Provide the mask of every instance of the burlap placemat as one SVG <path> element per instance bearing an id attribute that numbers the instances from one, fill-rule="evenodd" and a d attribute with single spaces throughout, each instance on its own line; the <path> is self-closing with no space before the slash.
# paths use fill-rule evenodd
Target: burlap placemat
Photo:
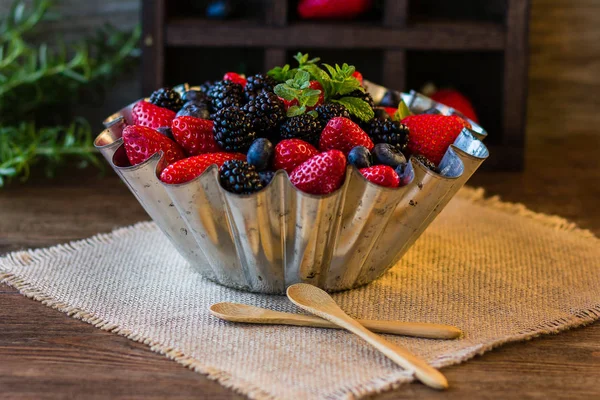
<path id="1" fill-rule="evenodd" d="M 0 280 L 17 288 L 24 294 L 96 326 L 148 344 L 152 349 L 255 399 L 334 399 L 351 398 L 396 387 L 411 380 L 411 376 L 354 336 L 343 331 L 279 326 L 261 326 L 227 323 L 209 315 L 207 306 L 220 301 L 240 302 L 285 311 L 298 312 L 285 297 L 250 294 L 222 287 L 203 279 L 191 270 L 152 223 L 144 223 L 85 240 L 47 249 L 14 253 L 0 260 Z M 600 240 L 560 218 L 536 214 L 520 206 L 482 198 L 482 190 L 463 189 L 396 267 L 376 282 L 359 289 L 334 295 L 342 308 L 358 318 L 438 322 L 459 326 L 466 332 L 462 339 L 451 341 L 433 340 L 387 336 L 393 341 L 403 344 L 438 367 L 455 364 L 507 342 L 526 339 L 540 334 L 556 332 L 600 319 Z"/>

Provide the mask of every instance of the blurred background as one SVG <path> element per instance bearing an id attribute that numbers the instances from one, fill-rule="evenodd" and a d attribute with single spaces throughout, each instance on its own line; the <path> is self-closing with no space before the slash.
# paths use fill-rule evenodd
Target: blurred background
<path id="1" fill-rule="evenodd" d="M 158 87 L 185 82 L 196 84 L 220 78 L 227 70 L 250 74 L 290 61 L 297 51 L 307 52 L 330 63 L 347 62 L 355 65 L 367 79 L 400 90 L 427 90 L 433 87 L 455 89 L 471 100 L 482 126 L 488 130 L 491 157 L 483 166 L 488 169 L 523 170 L 527 149 L 540 141 L 577 135 L 584 138 L 600 124 L 599 99 L 595 91 L 600 85 L 600 2 L 592 0 L 493 0 L 482 2 L 475 0 L 349 0 L 344 7 L 322 7 L 328 1 L 294 0 L 204 1 L 128 0 L 78 1 L 73 0 L 37 1 L 0 0 L 1 30 L 0 81 L 0 186 L 38 170 L 51 174 L 58 173 L 63 162 L 76 162 L 81 166 L 97 163 L 90 140 L 101 130 L 101 119 Z"/>

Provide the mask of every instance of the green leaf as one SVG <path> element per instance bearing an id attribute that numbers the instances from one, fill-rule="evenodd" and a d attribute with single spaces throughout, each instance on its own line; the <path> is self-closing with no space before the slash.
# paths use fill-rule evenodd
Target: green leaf
<path id="1" fill-rule="evenodd" d="M 329 73 L 332 78 L 336 77 L 338 74 L 336 68 L 335 68 L 328 64 L 324 63 L 322 65 L 326 67 Z"/>
<path id="2" fill-rule="evenodd" d="M 405 101 L 401 100 L 398 107 L 397 111 L 394 114 L 392 119 L 395 121 L 400 121 L 404 118 L 412 114 L 407 106 L 404 102 Z"/>
<path id="3" fill-rule="evenodd" d="M 331 101 L 341 104 L 348 109 L 349 113 L 359 118 L 363 121 L 367 122 L 374 118 L 374 111 L 367 102 L 359 98 L 353 97 L 343 97 L 339 99 L 332 99 Z"/>
<path id="4" fill-rule="evenodd" d="M 278 96 L 290 101 L 294 99 L 300 94 L 299 90 L 293 88 L 286 84 L 279 84 L 275 86 L 274 91 Z"/>
<path id="5" fill-rule="evenodd" d="M 318 114 L 317 111 L 313 110 L 310 111 L 306 113 L 314 118 L 318 118 Z"/>
<path id="6" fill-rule="evenodd" d="M 291 106 L 287 111 L 286 115 L 289 117 L 297 116 L 305 113 L 306 109 L 306 107 L 304 106 Z"/>
<path id="7" fill-rule="evenodd" d="M 267 75 L 270 76 L 277 81 L 283 82 L 293 78 L 297 70 L 298 69 L 290 69 L 289 63 L 282 67 L 276 67 L 267 72 Z"/>
<path id="8" fill-rule="evenodd" d="M 307 85 L 305 86 L 306 88 L 310 81 L 310 73 L 306 71 L 302 70 L 298 70 L 295 75 L 293 81 L 294 81 L 294 85 L 298 85 L 295 87 L 299 87 L 303 85 Z"/>
<path id="9" fill-rule="evenodd" d="M 355 79 L 348 79 L 346 80 L 340 85 L 338 89 L 337 94 L 342 95 L 348 94 L 356 90 L 361 88 L 360 82 L 358 80 L 354 78 Z"/>

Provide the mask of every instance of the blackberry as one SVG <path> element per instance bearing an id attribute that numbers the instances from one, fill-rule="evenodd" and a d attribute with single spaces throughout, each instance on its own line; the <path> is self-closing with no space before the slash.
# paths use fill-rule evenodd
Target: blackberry
<path id="1" fill-rule="evenodd" d="M 210 88 L 207 94 L 210 99 L 213 112 L 216 112 L 224 108 L 233 106 L 240 107 L 243 101 L 243 89 L 241 85 L 228 81 L 218 81 Z"/>
<path id="2" fill-rule="evenodd" d="M 302 115 L 295 116 L 288 119 L 280 126 L 280 135 L 282 139 L 289 139 L 294 138 L 303 140 L 316 146 L 318 143 L 323 126 L 320 121 L 308 114 L 300 114 Z"/>
<path id="3" fill-rule="evenodd" d="M 250 101 L 254 100 L 259 93 L 263 91 L 273 92 L 273 88 L 278 84 L 274 79 L 267 75 L 261 74 L 257 74 L 247 78 L 247 82 L 244 89 L 246 98 L 249 102 Z"/>
<path id="4" fill-rule="evenodd" d="M 256 136 L 256 134 L 251 127 L 251 123 L 249 119 L 242 110 L 236 107 L 228 107 L 222 109 L 214 115 L 214 121 L 213 130 L 216 142 L 226 151 L 231 152 L 239 152 L 246 153 Z"/>
<path id="5" fill-rule="evenodd" d="M 434 172 L 439 173 L 440 171 L 434 163 L 423 155 L 418 155 L 413 156 L 413 158 L 419 161 L 429 169 Z"/>
<path id="6" fill-rule="evenodd" d="M 364 127 L 366 131 L 373 141 L 375 143 L 386 143 L 391 145 L 398 151 L 403 152 L 406 148 L 409 136 L 409 130 L 407 126 L 396 121 L 393 121 L 389 119 L 379 119 L 375 118 L 368 123 Z"/>
<path id="7" fill-rule="evenodd" d="M 206 81 L 200 85 L 200 90 L 205 93 L 209 93 L 208 92 L 213 85 L 215 83 L 211 81 L 206 80 L 208 81 Z"/>
<path id="8" fill-rule="evenodd" d="M 376 119 L 390 119 L 394 116 L 393 115 L 389 115 L 385 109 L 381 107 L 375 107 L 374 110 L 374 114 Z"/>
<path id="9" fill-rule="evenodd" d="M 238 160 L 228 160 L 219 168 L 221 186 L 227 191 L 239 194 L 249 194 L 261 190 L 263 187 L 260 177 L 253 166 L 249 165 L 246 161 Z"/>
<path id="10" fill-rule="evenodd" d="M 326 103 L 315 108 L 315 110 L 318 114 L 318 118 L 324 126 L 326 125 L 330 119 L 337 117 L 344 117 L 350 119 L 350 114 L 344 105 L 336 103 Z"/>
<path id="11" fill-rule="evenodd" d="M 180 95 L 175 91 L 167 87 L 163 87 L 153 92 L 150 97 L 150 103 L 154 104 L 158 106 L 166 108 L 176 112 L 183 106 L 183 102 Z"/>
<path id="12" fill-rule="evenodd" d="M 252 126 L 255 131 L 267 133 L 276 129 L 281 122 L 285 119 L 286 115 L 285 107 L 283 103 L 276 94 L 269 92 L 261 92 L 251 101 L 245 105 L 242 109 L 251 121 Z"/>

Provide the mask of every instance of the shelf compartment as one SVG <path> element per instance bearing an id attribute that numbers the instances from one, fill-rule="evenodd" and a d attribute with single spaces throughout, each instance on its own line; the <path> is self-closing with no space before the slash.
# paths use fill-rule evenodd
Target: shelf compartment
<path id="1" fill-rule="evenodd" d="M 337 48 L 356 49 L 408 49 L 431 50 L 504 50 L 506 33 L 502 24 L 493 23 L 421 22 L 394 29 L 366 24 L 350 24 L 346 23 L 324 24 L 307 22 L 297 23 L 284 27 L 258 25 L 250 21 L 210 21 L 193 18 L 170 19 L 166 25 L 166 45 L 172 46 L 231 47 L 272 47 L 293 48 L 302 47 L 325 48 L 331 47 L 333 37 Z"/>

